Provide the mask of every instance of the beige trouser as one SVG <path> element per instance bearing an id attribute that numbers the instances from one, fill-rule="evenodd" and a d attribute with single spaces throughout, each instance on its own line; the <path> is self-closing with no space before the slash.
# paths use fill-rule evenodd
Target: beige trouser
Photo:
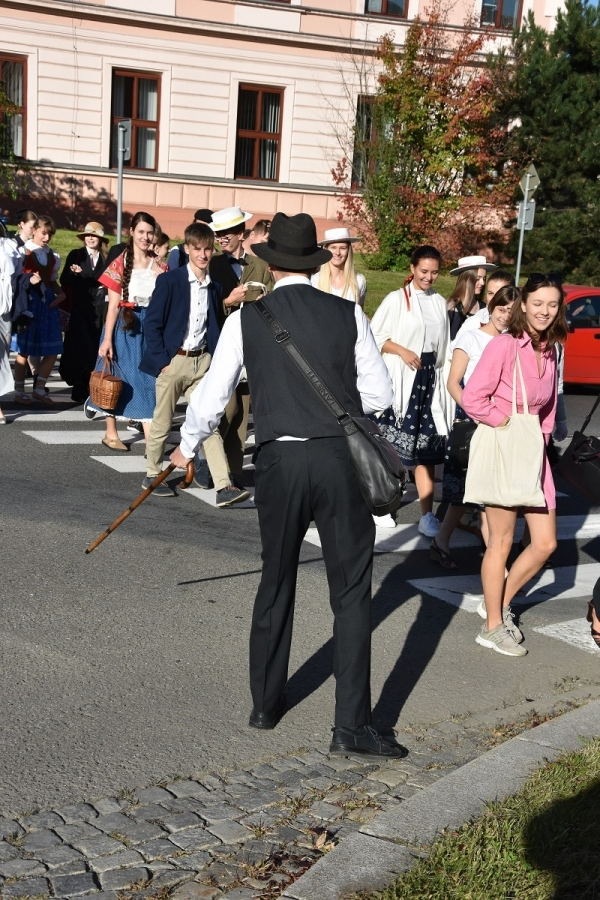
<path id="1" fill-rule="evenodd" d="M 224 448 L 228 463 L 230 472 L 235 475 L 241 475 L 243 470 L 243 462 L 247 432 L 250 403 L 249 386 L 247 382 L 240 382 L 231 397 L 225 409 L 219 428 L 224 444 Z"/>
<path id="2" fill-rule="evenodd" d="M 191 394 L 209 369 L 211 358 L 210 354 L 206 353 L 199 357 L 174 356 L 168 368 L 157 377 L 156 386 L 156 404 L 147 443 L 147 477 L 155 477 L 161 473 L 164 452 L 167 439 L 171 429 L 173 416 L 179 397 L 183 394 L 189 402 Z M 202 446 L 217 491 L 230 485 L 227 463 L 221 435 L 216 431 Z"/>

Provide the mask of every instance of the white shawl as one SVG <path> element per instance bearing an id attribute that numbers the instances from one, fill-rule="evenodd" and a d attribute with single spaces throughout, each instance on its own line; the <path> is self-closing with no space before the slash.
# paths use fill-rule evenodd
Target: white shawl
<path id="1" fill-rule="evenodd" d="M 385 297 L 371 321 L 371 328 L 380 352 L 388 339 L 422 356 L 425 337 L 425 324 L 416 292 L 412 282 L 408 288 L 410 308 L 403 289 L 392 292 Z M 455 405 L 446 388 L 450 359 L 450 335 L 446 300 L 431 288 L 426 294 L 430 303 L 434 304 L 440 321 L 441 338 L 436 359 L 436 381 L 432 405 L 432 414 L 438 434 L 449 435 L 454 417 Z M 406 414 L 416 374 L 397 354 L 383 353 L 383 359 L 391 376 L 394 393 L 393 409 L 397 419 L 402 419 Z"/>
<path id="2" fill-rule="evenodd" d="M 13 295 L 16 277 L 20 269 L 21 259 L 15 245 L 10 239 L 4 238 L 0 238 L 0 315 L 5 315 L 11 312 L 13 300 Z"/>

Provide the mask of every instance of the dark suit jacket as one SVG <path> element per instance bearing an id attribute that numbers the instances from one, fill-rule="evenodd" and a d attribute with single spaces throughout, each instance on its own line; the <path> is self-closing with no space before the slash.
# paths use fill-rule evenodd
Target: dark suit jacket
<path id="1" fill-rule="evenodd" d="M 189 320 L 191 293 L 187 266 L 160 274 L 156 280 L 156 284 L 144 322 L 144 333 L 146 348 L 139 367 L 143 372 L 157 377 L 162 368 L 169 364 L 182 344 Z M 213 355 L 224 320 L 222 301 L 222 290 L 220 285 L 211 280 L 208 289 L 208 315 L 206 341 L 208 351 Z"/>
<path id="2" fill-rule="evenodd" d="M 218 282 L 223 288 L 223 297 L 226 298 L 238 285 L 251 281 L 259 282 L 266 285 L 270 292 L 273 287 L 273 281 L 266 262 L 255 256 L 247 255 L 242 262 L 242 277 L 238 280 L 229 257 L 225 252 L 220 255 L 212 257 L 209 267 L 211 278 Z M 251 302 L 257 299 L 262 294 L 259 288 L 249 288 L 245 302 Z M 225 310 L 226 315 L 240 307 L 234 306 Z"/>

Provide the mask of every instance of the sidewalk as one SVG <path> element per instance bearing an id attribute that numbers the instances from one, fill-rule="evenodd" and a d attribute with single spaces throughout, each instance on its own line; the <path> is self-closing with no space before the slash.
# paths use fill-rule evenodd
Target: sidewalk
<path id="1" fill-rule="evenodd" d="M 503 758 L 518 780 L 530 763 L 572 746 L 577 734 L 600 733 L 600 687 L 585 686 L 546 706 L 524 704 L 504 711 L 503 717 L 482 715 L 398 736 L 410 748 L 409 758 L 380 766 L 357 759 L 329 758 L 323 750 L 312 750 L 273 760 L 247 770 L 166 783 L 49 811 L 36 812 L 16 818 L 0 817 L 0 895 L 6 900 L 27 896 L 111 900 L 135 890 L 135 898 L 165 897 L 170 893 L 174 900 L 245 900 L 283 896 L 300 900 L 336 900 L 343 891 L 379 888 L 413 861 L 414 855 L 396 841 L 430 842 L 440 828 L 453 823 L 460 824 L 476 812 L 485 795 L 473 788 L 473 769 L 487 759 Z M 454 779 L 468 780 L 465 809 L 449 789 Z M 531 730 L 532 726 L 590 699 L 594 702 Z M 525 769 L 513 763 L 534 746 L 538 749 L 527 755 Z"/>

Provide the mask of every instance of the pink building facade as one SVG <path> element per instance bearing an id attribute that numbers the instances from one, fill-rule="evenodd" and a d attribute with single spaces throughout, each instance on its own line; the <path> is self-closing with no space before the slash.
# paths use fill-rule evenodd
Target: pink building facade
<path id="1" fill-rule="evenodd" d="M 0 76 L 11 99 L 21 108 L 4 140 L 31 165 L 29 192 L 19 199 L 56 214 L 59 222 L 77 227 L 93 217 L 114 226 L 117 184 L 115 130 L 119 118 L 133 119 L 132 157 L 125 169 L 124 208 L 129 214 L 140 208 L 155 214 L 167 234 L 179 237 L 198 207 L 221 208 L 236 205 L 268 219 L 277 211 L 311 213 L 322 230 L 337 219 L 338 207 L 330 169 L 348 148 L 359 99 L 374 88 L 373 53 L 381 36 L 393 32 L 400 47 L 410 21 L 430 4 L 426 0 L 112 0 L 4 0 L 0 6 Z M 461 28 L 467 14 L 501 41 L 530 9 L 543 27 L 552 28 L 560 0 L 460 0 L 452 7 L 448 28 Z"/>

